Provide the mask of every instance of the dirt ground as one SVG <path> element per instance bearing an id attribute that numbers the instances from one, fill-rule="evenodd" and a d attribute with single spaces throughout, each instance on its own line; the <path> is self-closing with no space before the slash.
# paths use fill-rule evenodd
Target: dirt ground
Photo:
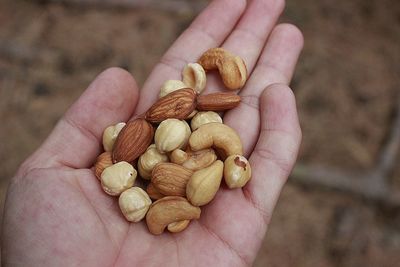
<path id="1" fill-rule="evenodd" d="M 0 118 L 2 123 L 0 137 L 0 198 L 3 202 L 8 181 L 22 161 L 39 146 L 68 107 L 82 92 L 99 72 L 110 66 L 120 66 L 130 71 L 141 84 L 161 55 L 196 15 L 196 11 L 185 10 L 174 15 L 162 8 L 136 8 L 132 9 L 91 7 L 61 4 L 51 1 L 0 0 Z M 400 2 L 396 0 L 340 0 L 336 1 L 288 0 L 283 20 L 298 24 L 305 36 L 305 47 L 292 83 L 297 99 L 304 137 L 299 160 L 303 164 L 317 163 L 346 170 L 370 169 L 375 166 L 379 152 L 388 136 L 399 92 L 400 78 Z M 397 266 L 400 261 L 400 209 L 381 205 L 367 199 L 362 199 L 349 194 L 320 187 L 306 187 L 290 181 L 283 191 L 263 245 L 254 266 L 318 266 L 322 267 L 371 266 Z M 394 186 L 400 187 L 400 169 L 398 166 L 390 178 Z"/>

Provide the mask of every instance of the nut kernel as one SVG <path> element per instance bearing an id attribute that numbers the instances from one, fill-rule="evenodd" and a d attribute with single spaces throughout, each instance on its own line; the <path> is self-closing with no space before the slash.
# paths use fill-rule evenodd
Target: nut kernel
<path id="1" fill-rule="evenodd" d="M 150 198 L 156 200 L 160 199 L 164 197 L 164 195 L 159 192 L 154 186 L 152 183 L 149 183 L 146 189 L 146 191 Z"/>
<path id="2" fill-rule="evenodd" d="M 225 181 L 229 188 L 233 189 L 234 188 L 240 188 L 244 186 L 250 180 L 251 176 L 251 168 L 249 163 L 247 159 L 240 155 L 231 155 L 225 160 L 224 165 L 224 177 Z"/>
<path id="3" fill-rule="evenodd" d="M 223 82 L 226 87 L 231 90 L 235 90 L 239 89 L 243 87 L 247 79 L 247 69 L 245 63 L 242 58 L 234 55 L 228 51 L 222 48 L 211 48 L 204 53 L 200 58 L 198 62 L 206 70 L 211 70 L 218 69 Z"/>
<path id="4" fill-rule="evenodd" d="M 133 187 L 127 190 L 126 190 L 120 195 L 119 200 L 119 206 L 123 214 L 128 221 L 133 222 L 138 222 L 144 218 L 152 202 L 148 195 L 144 190 L 139 187 Z"/>
<path id="5" fill-rule="evenodd" d="M 202 169 L 209 166 L 217 160 L 217 156 L 214 150 L 210 148 L 211 149 L 207 149 L 196 151 L 192 151 L 188 149 L 186 152 L 179 149 L 174 150 L 170 155 L 170 159 L 173 163 L 181 165 L 187 169 L 195 171 Z"/>
<path id="6" fill-rule="evenodd" d="M 104 152 L 98 156 L 95 164 L 94 167 L 95 176 L 100 180 L 101 179 L 101 175 L 105 168 L 109 167 L 112 165 L 113 165 L 111 152 Z"/>
<path id="7" fill-rule="evenodd" d="M 180 89 L 187 88 L 186 84 L 183 82 L 179 80 L 168 80 L 164 82 L 164 83 L 161 87 L 159 95 L 159 99 L 160 98 L 170 93 Z"/>
<path id="8" fill-rule="evenodd" d="M 102 139 L 103 141 L 103 146 L 105 151 L 112 151 L 114 143 L 117 138 L 119 133 L 126 124 L 127 123 L 121 122 L 114 125 L 112 125 L 108 127 L 104 130 Z"/>
<path id="9" fill-rule="evenodd" d="M 186 146 L 191 132 L 190 128 L 186 121 L 183 121 L 175 119 L 168 119 L 162 122 L 161 122 L 157 129 L 155 133 L 155 144 L 159 152 L 164 153 L 172 151 L 178 148 L 182 148 Z"/>
<path id="10" fill-rule="evenodd" d="M 188 63 L 184 68 L 182 74 L 182 79 L 184 84 L 193 89 L 199 94 L 205 89 L 206 83 L 206 75 L 205 71 L 201 65 L 197 63 Z"/>
<path id="11" fill-rule="evenodd" d="M 208 123 L 215 122 L 221 123 L 223 122 L 221 117 L 220 117 L 218 113 L 212 111 L 208 111 L 206 112 L 199 112 L 192 118 L 191 123 L 191 127 L 192 131 L 194 131 L 200 127 L 200 126 Z"/>
<path id="12" fill-rule="evenodd" d="M 186 194 L 188 199 L 192 205 L 197 206 L 202 206 L 208 204 L 215 196 L 220 186 L 223 174 L 223 162 L 217 159 L 213 164 L 206 168 L 194 172 L 192 176 L 189 180 L 186 187 Z"/>
<path id="13" fill-rule="evenodd" d="M 196 110 L 192 110 L 194 111 L 190 114 L 189 115 L 187 118 L 188 119 L 192 119 L 198 112 L 198 110 L 194 109 Z"/>
<path id="14" fill-rule="evenodd" d="M 141 177 L 148 180 L 151 178 L 151 173 L 153 169 L 158 163 L 163 162 L 168 162 L 168 156 L 159 152 L 156 147 L 154 143 L 147 148 L 146 152 L 139 157 L 138 166 L 138 171 Z"/>
<path id="15" fill-rule="evenodd" d="M 185 220 L 181 221 L 175 222 L 168 224 L 167 228 L 169 232 L 176 233 L 180 232 L 186 229 L 188 226 L 190 222 L 190 220 Z"/>
<path id="16" fill-rule="evenodd" d="M 185 220 L 200 219 L 201 209 L 190 204 L 186 198 L 173 196 L 167 196 L 156 201 L 151 205 L 146 216 L 146 220 L 148 228 L 151 233 L 155 235 L 160 235 L 168 225 L 175 222 L 179 222 Z"/>
<path id="17" fill-rule="evenodd" d="M 101 175 L 101 182 L 103 190 L 108 194 L 114 196 L 120 195 L 124 191 L 129 188 L 133 186 L 137 175 L 136 171 L 131 164 L 127 163 L 128 162 L 121 161 L 109 167 L 105 168 Z"/>
<path id="18" fill-rule="evenodd" d="M 179 165 L 172 163 L 160 163 L 155 166 L 152 172 L 151 183 L 156 190 L 160 193 L 166 196 L 180 196 L 184 197 L 186 193 L 186 186 L 188 181 L 194 172 Z"/>
<path id="19" fill-rule="evenodd" d="M 201 150 L 207 148 L 214 147 L 223 159 L 224 158 L 231 155 L 236 154 L 243 155 L 243 147 L 239 136 L 235 130 L 224 124 L 220 123 L 208 123 L 201 126 L 195 131 L 191 135 L 189 139 L 189 144 L 192 150 L 195 151 Z"/>

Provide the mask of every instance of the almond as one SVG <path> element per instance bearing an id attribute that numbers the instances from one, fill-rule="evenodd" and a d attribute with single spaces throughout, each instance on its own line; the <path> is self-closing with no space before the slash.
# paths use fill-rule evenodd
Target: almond
<path id="1" fill-rule="evenodd" d="M 99 179 L 101 179 L 101 174 L 104 170 L 106 168 L 112 165 L 113 165 L 111 152 L 104 152 L 97 157 L 94 167 L 95 176 Z"/>
<path id="2" fill-rule="evenodd" d="M 234 108 L 239 105 L 240 101 L 241 101 L 241 97 L 238 95 L 230 93 L 212 93 L 214 94 L 202 95 L 198 96 L 197 99 L 197 108 L 198 110 L 207 111 L 219 111 L 228 110 Z"/>
<path id="3" fill-rule="evenodd" d="M 116 141 L 114 145 L 112 157 L 114 162 L 124 161 L 132 163 L 142 154 L 144 153 L 153 140 L 154 132 L 153 126 L 144 119 L 139 118 L 129 122 L 126 125 L 120 132 Z"/>
<path id="4" fill-rule="evenodd" d="M 159 192 L 158 191 L 154 186 L 152 183 L 149 183 L 146 189 L 146 191 L 150 198 L 156 200 L 160 199 L 164 197 L 164 195 Z"/>
<path id="5" fill-rule="evenodd" d="M 179 165 L 172 163 L 158 163 L 152 172 L 152 177 L 151 182 L 156 190 L 160 193 L 167 196 L 185 196 L 186 192 L 186 185 L 193 173 L 193 171 L 187 169 Z"/>
<path id="6" fill-rule="evenodd" d="M 157 123 L 170 118 L 180 119 L 181 120 L 185 119 L 192 113 L 196 106 L 196 94 L 194 90 L 189 88 L 185 88 L 173 92 L 161 98 L 155 103 L 154 103 L 146 113 L 145 117 L 149 122 Z"/>

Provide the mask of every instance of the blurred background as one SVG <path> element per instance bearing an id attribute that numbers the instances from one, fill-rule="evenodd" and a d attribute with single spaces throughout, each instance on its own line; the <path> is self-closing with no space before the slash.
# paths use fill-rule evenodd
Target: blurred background
<path id="1" fill-rule="evenodd" d="M 342 266 L 400 266 L 400 161 L 397 156 L 400 134 L 399 94 L 400 80 L 400 1 L 396 0 L 288 0 L 282 21 L 297 24 L 305 35 L 305 47 L 291 85 L 296 95 L 304 137 L 298 163 L 279 201 L 266 237 L 254 266 L 316 266 L 325 267 Z M 0 205 L 2 209 L 8 182 L 21 162 L 39 146 L 68 107 L 101 71 L 111 66 L 120 66 L 130 71 L 141 85 L 154 64 L 208 1 L 204 0 L 38 0 L 34 1 L 12 0 L 0 0 L 0 186 Z"/>

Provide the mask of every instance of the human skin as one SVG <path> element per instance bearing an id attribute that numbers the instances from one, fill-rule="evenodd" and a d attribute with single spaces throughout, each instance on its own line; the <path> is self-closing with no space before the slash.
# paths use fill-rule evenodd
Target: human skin
<path id="1" fill-rule="evenodd" d="M 288 24 L 276 24 L 284 5 L 283 0 L 215 0 L 201 13 L 165 54 L 153 70 L 140 92 L 133 77 L 126 71 L 116 68 L 109 69 L 100 74 L 60 120 L 53 131 L 38 150 L 23 163 L 12 180 L 7 193 L 2 230 L 2 265 L 7 266 L 249 266 L 253 263 L 264 236 L 280 192 L 288 177 L 295 162 L 301 140 L 301 134 L 294 95 L 288 86 L 303 44 L 302 34 L 295 26 Z M 245 86 L 239 93 L 242 98 L 241 105 L 225 114 L 224 122 L 238 132 L 243 142 L 245 154 L 252 167 L 253 177 L 244 188 L 232 190 L 222 186 L 213 201 L 202 208 L 201 219 L 192 222 L 185 231 L 177 234 L 165 233 L 158 236 L 150 235 L 144 222 L 133 224 L 126 221 L 119 210 L 117 199 L 105 194 L 90 168 L 101 151 L 102 132 L 107 126 L 142 114 L 157 98 L 161 84 L 168 79 L 180 79 L 180 73 L 186 63 L 196 61 L 209 47 L 223 47 L 243 58 L 248 68 L 249 78 Z M 218 76 L 210 72 L 205 93 L 215 92 L 223 87 Z"/>

